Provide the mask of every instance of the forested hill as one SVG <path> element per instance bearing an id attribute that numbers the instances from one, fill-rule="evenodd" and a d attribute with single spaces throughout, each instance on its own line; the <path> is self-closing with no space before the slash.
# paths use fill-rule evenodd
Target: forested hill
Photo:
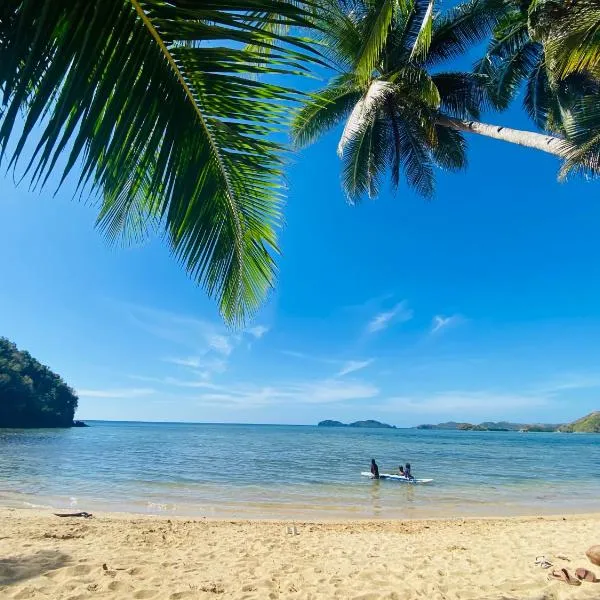
<path id="1" fill-rule="evenodd" d="M 73 390 L 56 374 L 36 360 L 27 352 L 19 350 L 16 345 L 5 338 L 0 337 L 0 427 L 71 427 L 74 423 L 73 419 L 78 403 L 78 399 Z"/>

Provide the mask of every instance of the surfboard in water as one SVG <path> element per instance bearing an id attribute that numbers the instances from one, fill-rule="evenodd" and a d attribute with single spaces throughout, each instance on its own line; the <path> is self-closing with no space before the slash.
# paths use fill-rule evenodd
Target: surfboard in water
<path id="1" fill-rule="evenodd" d="M 418 484 L 424 484 L 431 483 L 434 479 L 409 479 L 404 476 L 384 473 L 381 473 L 379 479 L 390 480 L 398 481 L 403 483 Z M 374 478 L 370 472 L 361 472 L 361 475 L 365 477 Z"/>

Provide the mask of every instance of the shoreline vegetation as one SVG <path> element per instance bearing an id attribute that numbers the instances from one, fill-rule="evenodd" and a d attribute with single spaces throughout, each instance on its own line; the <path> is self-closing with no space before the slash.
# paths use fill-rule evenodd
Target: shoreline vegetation
<path id="1" fill-rule="evenodd" d="M 474 424 L 466 422 L 456 422 L 452 421 L 438 424 L 424 424 L 417 426 L 417 429 L 428 430 L 490 431 L 499 431 L 503 432 L 516 431 L 527 433 L 532 432 L 586 433 L 600 433 L 600 411 L 595 411 L 587 415 L 567 424 L 540 424 L 542 423 L 529 424 L 515 423 L 503 421 L 499 422 L 485 422 L 478 424 Z"/>
<path id="2" fill-rule="evenodd" d="M 344 427 L 359 428 L 375 428 L 396 429 L 396 426 L 391 425 L 374 420 L 368 420 L 358 421 L 347 424 L 339 421 L 333 420 L 326 420 L 318 422 L 318 427 L 335 427 L 340 428 Z"/>
<path id="3" fill-rule="evenodd" d="M 0 337 L 0 428 L 53 428 L 86 427 L 85 422 L 73 420 L 78 403 L 78 398 L 73 389 L 57 374 L 34 358 L 26 351 L 20 350 L 15 344 L 4 337 Z"/>
<path id="4" fill-rule="evenodd" d="M 270 521 L 191 519 L 172 517 L 96 514 L 91 519 L 59 518 L 37 509 L 0 509 L 2 568 L 0 572 L 0 595 L 14 598 L 47 597 L 57 600 L 95 595 L 129 600 L 134 598 L 187 599 L 217 597 L 229 600 L 308 597 L 318 600 L 334 598 L 404 599 L 444 597 L 454 599 L 477 597 L 494 598 L 525 598 L 552 597 L 590 599 L 598 592 L 593 584 L 584 584 L 578 588 L 566 588 L 561 582 L 548 580 L 548 572 L 535 564 L 536 556 L 545 556 L 556 569 L 584 567 L 599 572 L 586 556 L 600 525 L 600 514 L 511 518 L 392 521 Z"/>
<path id="5" fill-rule="evenodd" d="M 420 424 L 415 429 L 425 430 L 470 431 L 522 432 L 526 433 L 543 432 L 578 433 L 600 433 L 600 411 L 595 411 L 567 424 L 524 424 L 505 421 L 493 422 L 489 421 L 478 424 L 474 424 L 467 422 L 457 422 L 453 421 L 436 424 Z M 398 429 L 395 425 L 386 424 L 376 420 L 369 419 L 346 424 L 336 420 L 323 420 L 318 423 L 318 427 L 344 428 L 348 427 L 355 428 L 365 428 Z"/>

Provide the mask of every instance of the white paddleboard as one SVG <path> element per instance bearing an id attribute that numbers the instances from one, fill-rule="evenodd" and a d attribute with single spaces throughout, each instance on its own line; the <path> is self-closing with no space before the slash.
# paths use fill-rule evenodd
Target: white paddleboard
<path id="1" fill-rule="evenodd" d="M 379 479 L 398 481 L 403 483 L 418 484 L 424 484 L 431 483 L 434 479 L 409 479 L 400 475 L 381 473 Z M 373 478 L 373 475 L 369 472 L 361 472 L 361 475 L 365 477 Z"/>

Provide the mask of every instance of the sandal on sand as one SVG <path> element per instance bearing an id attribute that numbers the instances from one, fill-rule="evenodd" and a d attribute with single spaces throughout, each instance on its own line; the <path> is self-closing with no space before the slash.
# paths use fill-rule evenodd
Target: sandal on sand
<path id="1" fill-rule="evenodd" d="M 580 580 L 595 583 L 599 583 L 600 581 L 595 575 L 594 573 L 584 568 L 578 568 L 575 572 L 576 577 Z"/>
<path id="2" fill-rule="evenodd" d="M 536 557 L 535 561 L 535 565 L 537 565 L 544 569 L 549 569 L 552 565 L 552 564 L 544 555 Z"/>
<path id="3" fill-rule="evenodd" d="M 554 570 L 548 575 L 548 579 L 555 579 L 567 583 L 568 585 L 577 586 L 581 585 L 581 581 L 573 576 L 564 568 L 558 570 Z"/>

